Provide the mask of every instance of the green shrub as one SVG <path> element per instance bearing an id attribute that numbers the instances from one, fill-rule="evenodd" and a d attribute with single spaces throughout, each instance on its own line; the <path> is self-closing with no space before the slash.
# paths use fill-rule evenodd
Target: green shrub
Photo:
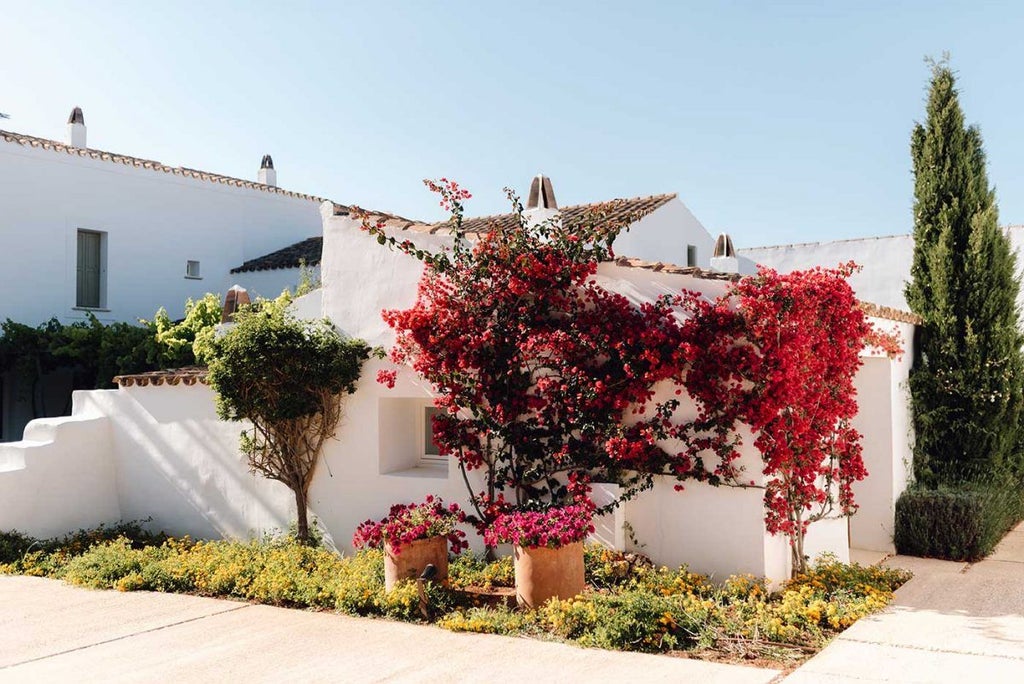
<path id="1" fill-rule="evenodd" d="M 988 555 L 1006 532 L 1019 520 L 1024 512 L 1024 495 L 1019 488 L 1003 485 L 986 485 L 966 484 L 958 487 L 941 487 L 934 489 L 911 487 L 900 496 L 896 505 L 894 541 L 898 552 L 902 554 L 960 561 L 975 561 Z"/>
<path id="2" fill-rule="evenodd" d="M 5 566 L 14 563 L 23 557 L 37 541 L 16 531 L 13 530 L 9 532 L 0 532 L 0 566 Z"/>
<path id="3" fill-rule="evenodd" d="M 69 583 L 92 588 L 112 588 L 117 581 L 130 574 L 138 574 L 142 567 L 138 552 L 132 549 L 129 542 L 122 538 L 116 540 L 99 544 L 80 555 L 71 558 L 56 575 Z"/>
<path id="4" fill-rule="evenodd" d="M 155 534 L 144 529 L 143 524 L 149 520 L 123 522 L 110 526 L 102 524 L 95 528 L 79 530 L 62 536 L 44 540 L 36 539 L 13 531 L 0 534 L 0 573 L 12 573 L 39 576 L 57 576 L 66 564 L 95 545 L 123 538 L 134 548 L 141 548 L 148 545 L 158 545 L 168 538 L 163 533 Z"/>
<path id="5" fill-rule="evenodd" d="M 452 631 L 510 635 L 530 634 L 539 632 L 536 613 L 532 611 L 523 611 L 503 605 L 474 607 L 446 614 L 437 621 L 438 626 Z"/>
<path id="6" fill-rule="evenodd" d="M 449 577 L 451 586 L 458 588 L 477 587 L 488 589 L 496 587 L 515 587 L 514 568 L 514 559 L 510 556 L 503 557 L 493 561 L 487 561 L 483 555 L 465 552 L 449 561 Z"/>
<path id="7" fill-rule="evenodd" d="M 550 600 L 538 611 L 540 623 L 558 636 L 575 641 L 584 646 L 620 650 L 661 651 L 692 647 L 703 641 L 710 642 L 708 627 L 715 603 L 689 595 L 663 595 L 644 589 L 633 589 L 615 593 L 591 593 L 567 600 Z"/>

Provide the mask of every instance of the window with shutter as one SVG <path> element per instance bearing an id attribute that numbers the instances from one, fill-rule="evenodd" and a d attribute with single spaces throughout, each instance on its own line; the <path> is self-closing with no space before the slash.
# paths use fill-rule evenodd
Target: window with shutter
<path id="1" fill-rule="evenodd" d="M 101 308 L 103 270 L 102 259 L 102 234 L 98 232 L 79 230 L 77 236 L 77 281 L 76 306 L 86 308 Z"/>

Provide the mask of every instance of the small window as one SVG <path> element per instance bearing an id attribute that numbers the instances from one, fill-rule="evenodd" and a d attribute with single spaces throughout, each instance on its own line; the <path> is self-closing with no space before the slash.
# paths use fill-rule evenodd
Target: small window
<path id="1" fill-rule="evenodd" d="M 197 260 L 188 260 L 186 263 L 186 270 L 185 277 L 191 279 L 201 279 L 200 270 L 200 262 Z"/>
<path id="2" fill-rule="evenodd" d="M 686 249 L 687 259 L 687 267 L 697 267 L 697 249 L 695 245 L 687 245 L 687 251 Z"/>
<path id="3" fill-rule="evenodd" d="M 421 460 L 426 464 L 447 463 L 447 456 L 441 455 L 439 446 L 434 442 L 433 433 L 433 418 L 440 413 L 440 409 L 432 406 L 428 406 L 423 408 L 422 417 L 423 424 L 421 432 Z"/>
<path id="4" fill-rule="evenodd" d="M 77 234 L 77 273 L 76 306 L 83 308 L 101 308 L 103 303 L 106 269 L 104 261 L 105 234 L 93 231 L 79 230 Z"/>

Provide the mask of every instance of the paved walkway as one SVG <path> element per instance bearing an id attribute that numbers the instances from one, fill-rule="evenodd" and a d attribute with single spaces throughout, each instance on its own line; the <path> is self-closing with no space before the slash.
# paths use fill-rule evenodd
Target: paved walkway
<path id="1" fill-rule="evenodd" d="M 468 682 L 515 681 L 537 684 L 544 682 L 696 682 L 722 684 L 766 684 L 776 677 L 776 671 L 651 655 L 582 649 L 559 643 L 485 635 L 451 633 L 438 628 L 170 594 L 91 591 L 65 585 L 57 581 L 26 577 L 0 577 L 0 682 L 263 682 Z"/>
<path id="2" fill-rule="evenodd" d="M 871 682 L 930 683 L 974 682 L 993 684 L 1024 682 L 1024 522 L 1006 536 L 990 557 L 975 564 L 969 564 L 896 556 L 885 563 L 915 571 L 915 577 L 897 592 L 894 604 L 883 613 L 860 620 L 809 661 L 783 681 L 787 684 L 847 684 Z"/>

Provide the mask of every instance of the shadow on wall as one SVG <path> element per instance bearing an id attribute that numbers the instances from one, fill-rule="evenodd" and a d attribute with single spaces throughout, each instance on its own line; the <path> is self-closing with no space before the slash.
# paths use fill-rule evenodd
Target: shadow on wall
<path id="1" fill-rule="evenodd" d="M 212 391 L 204 385 L 134 388 L 118 391 L 108 415 L 115 416 L 113 428 L 119 494 L 123 514 L 127 519 L 153 517 L 152 526 L 172 534 L 209 538 L 225 536 L 243 538 L 286 527 L 291 517 L 292 495 L 285 486 L 250 473 L 245 458 L 238 450 L 238 436 L 243 424 L 220 421 L 215 415 Z"/>

